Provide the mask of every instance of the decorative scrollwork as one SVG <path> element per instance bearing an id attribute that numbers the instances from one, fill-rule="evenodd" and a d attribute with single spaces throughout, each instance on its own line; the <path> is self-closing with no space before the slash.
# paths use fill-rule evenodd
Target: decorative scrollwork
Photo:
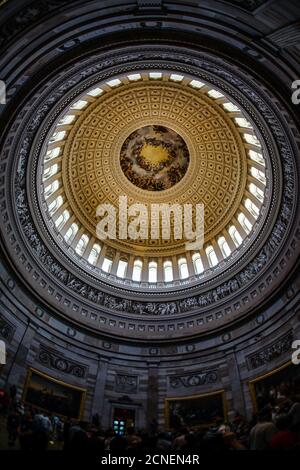
<path id="1" fill-rule="evenodd" d="M 73 375 L 79 378 L 85 378 L 87 371 L 87 367 L 80 365 L 60 356 L 52 351 L 41 346 L 38 356 L 38 360 L 41 364 L 45 366 L 59 371 L 68 374 Z"/>
<path id="2" fill-rule="evenodd" d="M 175 376 L 169 377 L 169 381 L 170 387 L 175 389 L 183 387 L 187 388 L 192 387 L 197 387 L 217 382 L 219 378 L 217 371 L 213 370 L 209 371 L 198 372 L 191 375 Z"/>
<path id="3" fill-rule="evenodd" d="M 293 332 L 289 330 L 289 332 L 282 336 L 270 345 L 247 357 L 247 362 L 249 370 L 257 368 L 276 359 L 285 353 L 291 351 L 291 345 L 293 341 Z"/>

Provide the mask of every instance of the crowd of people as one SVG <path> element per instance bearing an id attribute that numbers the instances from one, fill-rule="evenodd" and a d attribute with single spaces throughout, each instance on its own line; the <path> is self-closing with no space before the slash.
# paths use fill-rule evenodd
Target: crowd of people
<path id="1" fill-rule="evenodd" d="M 183 427 L 168 431 L 160 430 L 155 420 L 150 422 L 147 430 L 136 430 L 131 427 L 127 429 L 124 435 L 119 435 L 112 429 L 105 430 L 101 429 L 100 422 L 98 415 L 94 416 L 90 423 L 61 417 L 36 409 L 15 400 L 13 396 L 2 397 L 0 401 L 1 421 L 6 430 L 8 448 L 16 448 L 29 451 L 42 451 L 53 448 L 75 453 L 80 452 L 98 455 L 102 455 L 106 452 L 117 455 L 122 455 L 140 453 L 174 453 L 179 452 L 198 453 L 202 451 L 251 450 L 300 450 L 300 399 L 296 396 L 285 400 L 278 406 L 267 405 L 249 422 L 237 412 L 232 422 L 224 422 L 218 417 L 212 425 L 205 427 Z"/>

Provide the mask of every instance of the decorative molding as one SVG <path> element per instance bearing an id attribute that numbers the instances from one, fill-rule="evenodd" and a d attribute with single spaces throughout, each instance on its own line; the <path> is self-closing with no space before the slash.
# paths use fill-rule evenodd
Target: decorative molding
<path id="1" fill-rule="evenodd" d="M 137 393 L 138 389 L 138 376 L 134 375 L 117 374 L 116 376 L 115 385 L 115 390 L 116 392 L 125 393 Z"/>
<path id="2" fill-rule="evenodd" d="M 286 353 L 290 351 L 291 353 L 291 344 L 293 341 L 293 332 L 291 329 L 290 331 L 266 347 L 263 348 L 251 355 L 247 356 L 247 364 L 249 370 L 255 369 L 270 362 L 271 362 Z"/>
<path id="3" fill-rule="evenodd" d="M 72 375 L 78 378 L 85 378 L 87 373 L 88 368 L 87 367 L 72 361 L 54 352 L 43 346 L 40 346 L 40 350 L 38 354 L 37 359 L 42 365 L 52 369 L 57 370 L 66 374 Z"/>
<path id="4" fill-rule="evenodd" d="M 7 342 L 10 342 L 12 340 L 14 333 L 15 329 L 7 320 L 2 317 L 0 317 L 0 336 L 4 338 Z"/>
<path id="5" fill-rule="evenodd" d="M 192 374 L 184 375 L 170 376 L 169 381 L 170 387 L 174 389 L 181 388 L 197 387 L 205 385 L 210 384 L 216 383 L 219 379 L 217 370 L 210 370 L 206 371 L 202 371 L 196 372 Z"/>

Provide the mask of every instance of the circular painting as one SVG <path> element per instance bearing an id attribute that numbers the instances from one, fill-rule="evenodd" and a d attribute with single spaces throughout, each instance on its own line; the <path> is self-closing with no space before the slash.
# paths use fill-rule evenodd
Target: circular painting
<path id="1" fill-rule="evenodd" d="M 151 125 L 139 129 L 133 132 L 125 141 L 122 147 L 120 157 L 120 162 L 122 170 L 128 180 L 139 188 L 150 191 L 159 191 L 169 189 L 180 181 L 186 173 L 189 163 L 189 153 L 186 144 L 180 135 L 167 127 L 155 125 Z"/>

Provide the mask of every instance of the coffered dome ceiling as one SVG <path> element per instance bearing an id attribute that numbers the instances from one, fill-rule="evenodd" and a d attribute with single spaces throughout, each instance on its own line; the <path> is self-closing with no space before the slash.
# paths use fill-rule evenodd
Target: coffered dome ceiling
<path id="1" fill-rule="evenodd" d="M 115 258 L 128 265 L 129 260 L 141 259 L 144 265 L 159 260 L 162 266 L 169 261 L 173 264 L 185 258 L 185 239 L 174 240 L 174 217 L 171 217 L 171 239 L 164 239 L 162 229 L 158 240 L 151 238 L 150 227 L 148 240 L 142 238 L 121 240 L 118 231 L 116 239 L 97 240 L 96 228 L 99 221 L 97 210 L 99 204 L 111 203 L 118 210 L 119 196 L 126 196 L 128 204 L 142 203 L 147 207 L 149 221 L 151 217 L 151 203 L 180 204 L 204 204 L 204 249 L 189 255 L 189 259 L 198 259 L 198 271 L 214 266 L 229 257 L 231 252 L 237 250 L 243 239 L 251 240 L 251 233 L 263 206 L 266 187 L 266 164 L 261 145 L 251 124 L 242 110 L 209 84 L 176 73 L 144 72 L 114 78 L 89 91 L 69 107 L 58 120 L 42 160 L 41 184 L 44 189 L 43 195 L 54 232 L 61 232 L 67 245 L 71 245 L 76 253 L 101 269 L 110 270 Z M 197 273 L 196 263 L 190 262 L 188 275 L 182 275 L 179 262 L 178 277 L 187 277 Z M 129 270 L 125 267 L 117 277 L 126 278 Z M 142 280 L 152 282 L 148 272 Z M 106 258 L 99 255 L 105 245 Z M 163 269 L 158 280 L 165 281 Z M 75 230 L 69 238 L 71 226 Z M 211 257 L 207 247 L 214 252 Z M 112 262 L 105 266 L 105 259 Z"/>

